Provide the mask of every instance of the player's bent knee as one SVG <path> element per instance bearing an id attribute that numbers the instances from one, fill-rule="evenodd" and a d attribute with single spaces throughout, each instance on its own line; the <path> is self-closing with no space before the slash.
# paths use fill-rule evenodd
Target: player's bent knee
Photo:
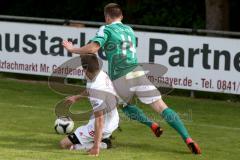
<path id="1" fill-rule="evenodd" d="M 62 149 L 64 149 L 65 146 L 64 145 L 63 141 L 60 141 L 59 143 L 59 147 Z"/>
<path id="2" fill-rule="evenodd" d="M 61 149 L 68 149 L 68 145 L 65 143 L 64 139 L 60 141 L 59 145 Z"/>
<path id="3" fill-rule="evenodd" d="M 66 137 L 65 138 L 61 140 L 59 144 L 60 148 L 65 149 L 70 149 L 71 145 L 73 145 L 73 143 L 68 139 L 70 138 Z"/>

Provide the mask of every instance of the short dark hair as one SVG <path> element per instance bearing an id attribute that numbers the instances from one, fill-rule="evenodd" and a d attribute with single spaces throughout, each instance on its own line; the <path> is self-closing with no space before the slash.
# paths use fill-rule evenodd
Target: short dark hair
<path id="1" fill-rule="evenodd" d="M 105 17 L 107 14 L 109 17 L 114 19 L 115 18 L 120 18 L 118 17 L 122 16 L 122 10 L 120 6 L 121 5 L 119 5 L 115 3 L 111 3 L 107 4 L 104 8 L 104 13 Z"/>
<path id="2" fill-rule="evenodd" d="M 97 56 L 94 54 L 84 54 L 86 55 L 82 55 L 80 56 L 83 69 L 85 69 L 87 72 L 94 73 L 100 70 L 100 68 Z"/>

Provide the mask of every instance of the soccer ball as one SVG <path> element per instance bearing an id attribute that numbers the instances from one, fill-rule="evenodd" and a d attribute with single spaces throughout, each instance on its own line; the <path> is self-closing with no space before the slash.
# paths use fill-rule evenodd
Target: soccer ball
<path id="1" fill-rule="evenodd" d="M 58 119 L 56 119 L 55 124 L 55 129 L 56 133 L 61 134 L 68 134 L 72 132 L 74 128 L 74 124 L 73 120 L 69 117 L 58 117 Z"/>

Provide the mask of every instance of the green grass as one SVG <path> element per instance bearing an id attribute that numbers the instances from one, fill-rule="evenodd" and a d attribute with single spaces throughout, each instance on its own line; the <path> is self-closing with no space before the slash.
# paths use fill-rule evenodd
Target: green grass
<path id="1" fill-rule="evenodd" d="M 193 138 L 198 142 L 201 147 L 203 154 L 199 156 L 193 155 L 189 153 L 188 149 L 176 132 L 172 129 L 156 114 L 154 114 L 150 107 L 139 104 L 144 111 L 153 119 L 160 122 L 165 131 L 163 135 L 159 138 L 155 138 L 148 128 L 135 122 L 129 120 L 119 111 L 122 118 L 121 123 L 122 132 L 118 131 L 114 133 L 115 140 L 113 140 L 113 149 L 102 151 L 99 157 L 97 158 L 87 156 L 85 152 L 81 151 L 71 151 L 59 149 L 58 142 L 63 136 L 54 133 L 53 124 L 55 120 L 54 109 L 55 104 L 65 97 L 55 93 L 48 88 L 47 84 L 21 82 L 7 79 L 0 79 L 0 159 L 6 160 L 13 159 L 22 160 L 35 159 L 68 160 L 93 159 L 116 160 L 121 159 L 132 160 L 148 159 L 151 160 L 208 160 L 240 160 L 240 140 L 239 136 L 240 130 L 240 103 L 201 99 L 195 99 L 183 97 L 169 96 L 163 98 L 172 108 L 178 112 L 183 119 Z M 88 101 L 83 101 L 79 106 L 75 105 L 73 109 L 78 110 L 82 107 L 88 106 Z M 76 123 L 77 126 L 82 123 Z"/>

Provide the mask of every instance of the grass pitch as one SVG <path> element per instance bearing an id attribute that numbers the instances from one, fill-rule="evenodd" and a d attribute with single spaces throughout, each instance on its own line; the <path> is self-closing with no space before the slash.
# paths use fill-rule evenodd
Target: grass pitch
<path id="1" fill-rule="evenodd" d="M 192 155 L 177 133 L 171 128 L 156 114 L 147 106 L 139 104 L 149 116 L 159 122 L 164 129 L 163 135 L 159 138 L 154 137 L 149 128 L 134 121 L 130 121 L 119 111 L 122 118 L 121 123 L 122 132 L 118 131 L 114 132 L 113 149 L 102 151 L 99 157 L 88 157 L 84 151 L 71 151 L 59 149 L 58 143 L 62 136 L 55 133 L 53 124 L 55 120 L 54 109 L 55 104 L 65 97 L 55 93 L 48 88 L 47 84 L 19 82 L 14 80 L 0 79 L 0 160 L 28 160 L 32 159 L 36 160 L 40 159 L 49 160 L 68 160 L 93 159 L 116 160 L 121 159 L 132 160 L 130 159 L 139 160 L 184 160 L 240 160 L 240 103 L 236 103 L 203 99 L 195 99 L 183 97 L 168 96 L 164 99 L 171 107 L 179 113 L 192 136 L 199 144 L 203 152 L 201 156 Z M 83 108 L 89 107 L 87 100 L 82 102 L 72 108 L 77 111 Z M 76 127 L 82 123 L 75 123 Z"/>

